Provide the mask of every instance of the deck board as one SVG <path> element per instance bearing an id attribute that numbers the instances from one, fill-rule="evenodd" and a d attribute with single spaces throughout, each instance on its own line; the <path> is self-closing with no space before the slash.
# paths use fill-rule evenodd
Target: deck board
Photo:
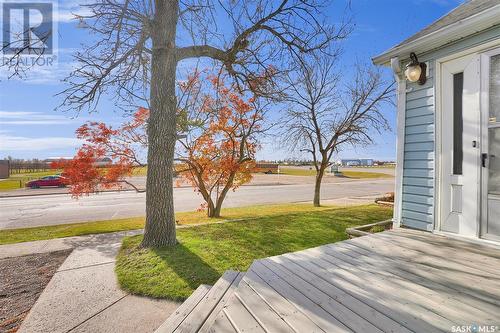
<path id="1" fill-rule="evenodd" d="M 260 276 L 268 285 L 279 293 L 297 307 L 302 312 L 317 324 L 320 328 L 326 332 L 353 332 L 351 330 L 326 311 L 304 295 L 307 291 L 303 290 L 300 291 L 294 288 L 284 280 L 270 270 L 259 261 L 257 261 L 252 264 L 251 270 Z"/>
<path id="2" fill-rule="evenodd" d="M 237 333 L 237 331 L 236 331 L 227 317 L 223 311 L 219 312 L 213 323 L 209 329 L 209 333 Z"/>
<path id="3" fill-rule="evenodd" d="M 320 260 L 315 254 L 311 254 L 307 250 L 297 254 L 305 260 L 313 261 L 324 268 L 328 274 L 331 274 L 358 287 L 357 292 L 353 287 L 349 290 L 353 292 L 362 293 L 368 297 L 390 304 L 389 308 L 393 309 L 397 308 L 404 309 L 412 314 L 422 322 L 431 323 L 436 328 L 440 330 L 444 330 L 453 324 L 450 320 L 435 312 L 431 304 L 423 304 L 418 302 L 411 296 L 402 297 L 400 289 L 391 286 L 391 282 L 383 279 L 371 274 L 365 273 L 361 270 L 353 268 L 344 263 L 342 267 L 334 265 L 323 256 Z"/>
<path id="4" fill-rule="evenodd" d="M 410 299 L 414 302 L 423 306 L 434 309 L 435 312 L 445 318 L 455 321 L 466 320 L 472 322 L 479 316 L 482 315 L 483 311 L 474 307 L 467 303 L 461 303 L 460 307 L 456 306 L 458 299 L 450 297 L 452 296 L 441 292 L 437 292 L 430 288 L 414 282 L 395 274 L 391 273 L 391 266 L 388 260 L 383 260 L 371 258 L 370 261 L 363 260 L 343 254 L 341 250 L 344 249 L 339 246 L 334 249 L 326 248 L 321 248 L 328 257 L 324 259 L 334 263 L 347 263 L 352 269 L 356 269 L 363 272 L 360 276 L 366 279 L 366 283 L 379 280 L 387 279 L 389 290 L 393 289 L 392 293 L 398 293 L 402 296 Z M 365 274 L 370 274 L 367 278 Z"/>
<path id="5" fill-rule="evenodd" d="M 384 238 L 399 245 L 435 258 L 446 260 L 452 260 L 452 262 L 475 272 L 489 273 L 493 279 L 495 278 L 500 281 L 496 267 L 500 267 L 500 260 L 495 258 L 486 256 L 480 253 L 469 253 L 460 248 L 457 248 L 443 242 L 430 244 L 415 237 L 416 236 L 410 237 L 408 235 L 397 232 L 386 232 L 375 236 L 380 238 Z"/>
<path id="6" fill-rule="evenodd" d="M 264 331 L 293 333 L 294 331 L 283 319 L 277 312 L 266 303 L 262 299 L 247 283 L 243 282 L 239 287 L 236 296 L 252 315 L 253 317 L 258 319 L 260 324 L 264 329 Z"/>
<path id="7" fill-rule="evenodd" d="M 221 327 L 221 331 L 308 332 L 450 332 L 453 325 L 487 324 L 500 325 L 500 248 L 487 245 L 477 244 L 430 233 L 411 230 L 398 229 L 387 232 L 258 260 L 253 263 L 233 295 L 231 302 L 227 305 L 214 323 Z M 230 322 L 231 328 L 225 328 Z"/>
<path id="8" fill-rule="evenodd" d="M 254 291 L 258 293 L 265 303 L 269 305 L 285 322 L 297 332 L 311 332 L 315 333 L 324 332 L 318 325 L 298 309 L 285 298 L 268 285 L 268 284 L 252 271 L 248 271 L 243 280 L 243 282 L 249 285 Z"/>
<path id="9" fill-rule="evenodd" d="M 377 333 L 383 332 L 364 318 L 360 316 L 344 305 L 320 290 L 310 283 L 304 280 L 287 269 L 274 261 L 267 260 L 262 263 L 295 289 L 307 291 L 303 295 L 326 311 L 344 325 L 354 331 L 361 331 Z"/>
<path id="10" fill-rule="evenodd" d="M 159 333 L 170 333 L 174 331 L 185 319 L 202 300 L 205 296 L 210 290 L 211 286 L 205 285 L 200 285 L 182 305 L 154 332 Z"/>
<path id="11" fill-rule="evenodd" d="M 260 333 L 265 331 L 257 320 L 252 315 L 241 302 L 240 299 L 233 294 L 233 296 L 228 304 L 222 311 L 227 317 L 231 323 L 234 328 L 239 332 L 251 332 Z"/>
<path id="12" fill-rule="evenodd" d="M 320 278 L 334 285 L 338 288 L 349 294 L 354 298 L 364 303 L 375 311 L 381 314 L 382 319 L 385 316 L 389 318 L 412 331 L 414 330 L 409 328 L 419 327 L 417 331 L 436 332 L 440 332 L 434 327 L 426 324 L 409 312 L 400 311 L 402 305 L 388 299 L 375 298 L 361 287 L 347 280 L 344 280 L 342 276 L 332 273 L 312 262 L 306 258 L 297 257 L 297 254 L 290 254 L 282 257 L 287 257 L 296 264 L 311 272 Z"/>
<path id="13" fill-rule="evenodd" d="M 336 286 L 334 282 L 323 279 L 320 274 L 316 275 L 319 270 L 307 269 L 299 265 L 294 261 L 282 256 L 273 258 L 274 261 L 285 264 L 287 268 L 299 275 L 316 287 L 359 315 L 384 332 L 394 332 L 409 333 L 411 331 L 396 321 L 376 310 L 360 300 L 354 297 L 337 286 Z"/>
<path id="14" fill-rule="evenodd" d="M 234 279 L 222 298 L 219 301 L 210 315 L 206 319 L 202 326 L 198 331 L 204 333 L 209 331 L 219 314 L 230 299 L 240 282 L 244 275 L 241 271 L 235 279 Z M 219 321 L 224 321 L 224 319 L 220 319 Z"/>
<path id="15" fill-rule="evenodd" d="M 361 269 L 370 269 L 365 266 L 370 266 L 399 277 L 406 287 L 416 291 L 421 290 L 425 293 L 435 293 L 445 298 L 449 298 L 452 302 L 457 302 L 473 313 L 481 314 L 483 312 L 491 314 L 498 312 L 498 306 L 493 305 L 468 294 L 464 293 L 459 289 L 452 289 L 449 284 L 445 284 L 427 279 L 421 277 L 405 270 L 406 264 L 402 265 L 388 258 L 385 260 L 374 260 L 377 258 L 384 259 L 370 252 L 367 256 L 366 250 L 351 244 L 345 242 L 336 246 L 336 250 L 341 253 L 347 253 L 347 255 L 355 256 L 356 261 Z M 343 251 L 348 249 L 348 253 Z M 422 287 L 426 289 L 419 289 Z"/>
<path id="16" fill-rule="evenodd" d="M 497 282 L 487 273 L 482 272 L 469 269 L 466 265 L 461 266 L 456 263 L 451 263 L 452 260 L 451 255 L 449 260 L 440 259 L 411 250 L 408 250 L 389 240 L 371 236 L 361 242 L 359 239 L 355 239 L 350 242 L 389 259 L 397 260 L 400 266 L 406 270 L 432 281 L 441 281 L 448 284 L 453 285 L 458 289 L 466 291 L 469 293 L 500 306 L 500 289 Z M 484 283 L 477 283 L 481 281 Z"/>
<path id="17" fill-rule="evenodd" d="M 222 298 L 232 284 L 234 280 L 238 277 L 240 273 L 235 271 L 226 271 L 220 279 L 210 289 L 199 303 L 195 310 L 188 314 L 181 324 L 176 328 L 175 333 L 187 333 L 198 330 L 201 328 L 205 321 L 214 310 L 215 308 L 220 302 Z"/>

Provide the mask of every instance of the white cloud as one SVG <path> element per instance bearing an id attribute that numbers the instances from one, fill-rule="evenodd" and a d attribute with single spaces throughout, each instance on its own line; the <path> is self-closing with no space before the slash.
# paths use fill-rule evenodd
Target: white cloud
<path id="1" fill-rule="evenodd" d="M 51 66 L 35 66 L 28 68 L 18 76 L 12 76 L 13 72 L 6 66 L 0 66 L 0 78 L 9 78 L 9 80 L 21 82 L 29 84 L 60 84 L 63 79 L 67 77 L 76 66 L 76 62 L 68 61 L 70 62 L 60 62 L 55 63 Z"/>
<path id="2" fill-rule="evenodd" d="M 82 144 L 81 140 L 75 138 L 61 137 L 52 137 L 32 138 L 16 136 L 12 136 L 0 134 L 0 151 L 4 152 L 7 151 L 28 151 L 51 150 L 65 148 L 76 148 Z"/>
<path id="3" fill-rule="evenodd" d="M 67 23 L 78 22 L 75 19 L 75 15 L 83 16 L 87 16 L 91 14 L 91 12 L 89 8 L 81 5 L 92 3 L 90 0 L 67 0 L 63 1 L 60 1 L 57 12 L 54 18 L 54 21 L 62 23 Z"/>
<path id="4" fill-rule="evenodd" d="M 0 111 L 0 125 L 56 125 L 72 123 L 76 120 L 70 119 L 62 115 L 52 114 L 47 114 L 39 112 L 21 111 Z"/>

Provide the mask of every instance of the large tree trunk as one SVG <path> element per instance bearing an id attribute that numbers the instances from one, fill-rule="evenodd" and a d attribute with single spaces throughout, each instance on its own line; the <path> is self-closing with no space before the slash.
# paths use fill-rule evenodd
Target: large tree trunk
<path id="1" fill-rule="evenodd" d="M 150 114 L 148 124 L 148 163 L 146 201 L 146 221 L 143 241 L 141 245 L 145 247 L 155 247 L 176 245 L 176 236 L 173 197 L 173 163 L 176 138 L 176 108 L 175 81 L 177 60 L 175 54 L 175 42 L 178 8 L 178 1 L 172 1 L 156 0 L 155 5 L 155 20 L 152 35 L 152 55 L 150 105 Z"/>
<path id="2" fill-rule="evenodd" d="M 322 181 L 326 167 L 326 166 L 327 165 L 322 163 L 319 169 L 316 174 L 315 185 L 314 194 L 313 205 L 316 207 L 320 207 L 320 193 Z"/>

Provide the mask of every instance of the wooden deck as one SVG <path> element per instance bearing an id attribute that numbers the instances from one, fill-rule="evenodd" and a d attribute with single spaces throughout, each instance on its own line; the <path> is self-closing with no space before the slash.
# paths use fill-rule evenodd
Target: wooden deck
<path id="1" fill-rule="evenodd" d="M 228 302 L 218 314 L 209 331 L 215 332 L 449 332 L 457 325 L 500 325 L 500 252 L 498 248 L 471 243 L 428 233 L 403 229 L 398 229 L 338 243 L 255 261 L 239 283 L 238 287 Z"/>

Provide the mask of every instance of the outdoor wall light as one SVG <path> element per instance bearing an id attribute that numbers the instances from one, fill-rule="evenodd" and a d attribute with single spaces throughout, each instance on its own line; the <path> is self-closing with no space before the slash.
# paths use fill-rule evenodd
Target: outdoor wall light
<path id="1" fill-rule="evenodd" d="M 418 82 L 419 86 L 425 84 L 426 80 L 426 64 L 424 63 L 420 63 L 415 53 L 412 52 L 410 55 L 411 62 L 407 64 L 406 68 L 405 73 L 406 78 L 411 82 Z"/>

